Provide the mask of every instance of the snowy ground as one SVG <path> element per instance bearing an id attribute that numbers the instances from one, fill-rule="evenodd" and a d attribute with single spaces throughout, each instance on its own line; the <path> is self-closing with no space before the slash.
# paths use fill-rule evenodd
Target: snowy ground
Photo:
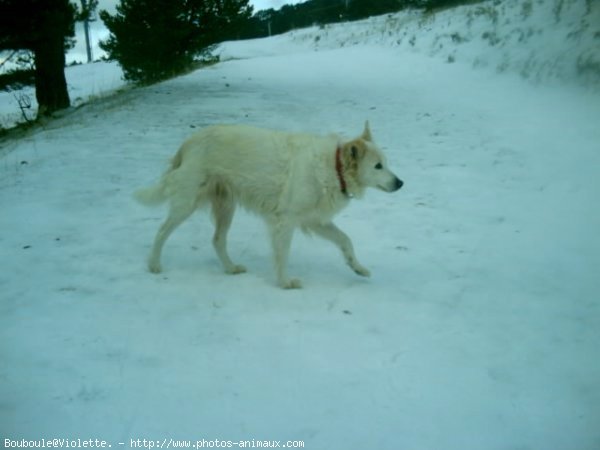
<path id="1" fill-rule="evenodd" d="M 228 51 L 241 57 L 162 84 L 101 99 L 14 141 L 2 141 L 0 168 L 0 250 L 5 263 L 0 280 L 0 439 L 101 438 L 118 447 L 132 439 L 304 440 L 306 449 L 562 449 L 594 450 L 600 447 L 600 358 L 600 279 L 599 141 L 600 103 L 598 95 L 571 87 L 529 85 L 517 78 L 376 45 L 318 51 L 293 51 L 257 56 L 259 51 L 232 45 Z M 131 201 L 131 191 L 155 181 L 183 138 L 204 124 L 238 122 L 290 130 L 357 134 L 368 117 L 375 137 L 406 186 L 396 194 L 372 192 L 340 214 L 338 223 L 353 238 L 359 259 L 374 273 L 368 281 L 355 276 L 329 244 L 297 234 L 291 254 L 290 273 L 303 279 L 305 289 L 293 292 L 276 289 L 264 225 L 254 216 L 238 211 L 230 236 L 231 254 L 250 271 L 234 277 L 223 274 L 210 244 L 212 227 L 206 214 L 199 214 L 175 232 L 164 251 L 164 273 L 156 277 L 145 270 L 145 257 L 165 210 L 146 209 Z"/>

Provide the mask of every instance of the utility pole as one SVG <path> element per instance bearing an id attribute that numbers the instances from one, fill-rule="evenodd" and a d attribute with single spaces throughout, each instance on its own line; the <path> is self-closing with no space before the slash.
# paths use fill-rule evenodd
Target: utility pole
<path id="1" fill-rule="evenodd" d="M 84 16 L 83 24 L 86 46 L 87 58 L 87 62 L 90 63 L 93 61 L 92 48 L 91 49 L 90 35 L 89 24 L 91 11 L 88 11 L 88 0 L 80 0 L 85 15 Z"/>

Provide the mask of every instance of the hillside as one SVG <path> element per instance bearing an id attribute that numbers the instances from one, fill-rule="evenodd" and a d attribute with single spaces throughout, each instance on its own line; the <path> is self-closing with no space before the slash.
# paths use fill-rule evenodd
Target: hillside
<path id="1" fill-rule="evenodd" d="M 600 89 L 600 2 L 578 0 L 507 0 L 503 1 L 490 1 L 430 13 L 412 10 L 376 17 L 361 21 L 315 27 L 295 31 L 273 38 L 271 42 L 291 42 L 298 45 L 298 52 L 307 47 L 316 50 L 331 49 L 359 45 L 373 45 L 393 48 L 399 57 L 407 51 L 438 58 L 448 63 L 464 63 L 476 68 L 485 68 L 498 73 L 514 73 L 533 82 L 563 82 Z M 222 51 L 224 59 L 235 57 L 237 45 L 246 46 L 249 41 L 227 45 Z M 263 54 L 268 50 L 261 48 Z"/>
<path id="2" fill-rule="evenodd" d="M 499 73 L 515 74 L 534 83 L 565 83 L 600 91 L 600 3 L 587 0 L 507 0 L 502 2 L 491 1 L 429 13 L 413 10 L 380 16 L 361 21 L 313 27 L 294 31 L 273 38 L 223 43 L 217 50 L 222 60 L 255 56 L 277 55 L 283 52 L 298 52 L 327 50 L 359 45 L 370 45 L 393 49 L 398 58 L 408 52 L 437 58 L 447 63 L 466 64 L 474 68 Z M 70 94 L 75 105 L 119 88 L 125 83 L 120 79 L 120 71 L 114 63 L 98 63 L 91 65 L 67 68 L 67 72 Z M 30 118 L 35 117 L 36 106 L 33 88 L 17 92 L 0 92 L 0 127 L 6 128 L 24 120 L 19 107 L 19 99 L 23 94 L 31 103 L 31 107 L 24 112 Z"/>

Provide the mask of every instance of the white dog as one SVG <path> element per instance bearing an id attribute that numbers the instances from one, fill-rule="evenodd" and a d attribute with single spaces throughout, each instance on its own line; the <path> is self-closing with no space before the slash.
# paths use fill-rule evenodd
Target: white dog
<path id="1" fill-rule="evenodd" d="M 302 134 L 293 134 L 238 125 L 208 127 L 189 138 L 180 148 L 172 160 L 171 166 L 156 186 L 136 192 L 136 197 L 142 204 L 151 205 L 170 200 L 169 215 L 158 231 L 148 263 L 150 272 L 161 272 L 160 259 L 163 245 L 171 233 L 198 208 L 210 204 L 215 221 L 214 248 L 227 273 L 234 274 L 245 272 L 245 267 L 234 263 L 229 256 L 226 247 L 227 234 L 237 203 L 262 216 L 268 225 L 272 242 L 278 284 L 283 288 L 300 288 L 300 280 L 288 277 L 286 270 L 289 249 L 295 228 L 314 233 L 336 244 L 342 252 L 348 265 L 360 276 L 369 276 L 370 272 L 357 261 L 351 241 L 348 236 L 334 225 L 331 220 L 354 197 L 361 197 L 367 187 L 375 187 L 387 192 L 397 191 L 404 184 L 387 168 L 385 159 L 374 143 L 367 121 L 361 137 L 345 142 L 334 136 L 327 137 Z"/>

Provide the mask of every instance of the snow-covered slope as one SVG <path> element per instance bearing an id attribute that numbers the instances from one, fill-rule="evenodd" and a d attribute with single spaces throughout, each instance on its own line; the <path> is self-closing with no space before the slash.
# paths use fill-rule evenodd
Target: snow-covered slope
<path id="1" fill-rule="evenodd" d="M 499 449 L 597 450 L 600 439 L 600 358 L 600 280 L 599 142 L 600 104 L 598 95 L 571 85 L 538 85 L 464 64 L 380 44 L 314 49 L 280 38 L 229 45 L 239 58 L 161 84 L 105 97 L 28 132 L 19 140 L 1 140 L 0 184 L 0 440 L 11 443 L 21 439 L 104 439 L 115 448 L 131 448 L 139 439 L 160 448 L 175 439 L 222 441 L 256 440 L 303 441 L 307 450 Z M 146 209 L 131 201 L 132 191 L 155 181 L 182 140 L 203 125 L 227 122 L 354 136 L 367 118 L 391 166 L 407 184 L 396 194 L 372 192 L 339 215 L 338 223 L 353 238 L 358 258 L 374 273 L 369 281 L 355 276 L 329 244 L 297 234 L 291 251 L 290 273 L 304 280 L 305 289 L 291 293 L 274 287 L 268 239 L 260 219 L 239 210 L 230 234 L 231 254 L 250 271 L 235 277 L 223 274 L 211 246 L 212 224 L 205 213 L 197 215 L 175 232 L 165 249 L 163 275 L 148 274 L 144 262 L 165 209 Z"/>
<path id="2" fill-rule="evenodd" d="M 485 67 L 498 72 L 516 73 L 529 80 L 539 82 L 565 81 L 600 89 L 600 2 L 579 0 L 505 0 L 484 2 L 430 13 L 411 10 L 355 22 L 314 27 L 295 31 L 269 41 L 272 45 L 258 50 L 263 54 L 277 54 L 280 50 L 290 51 L 290 45 L 281 46 L 282 42 L 290 41 L 297 44 L 299 51 L 308 47 L 318 50 L 369 44 L 394 48 L 400 56 L 408 51 L 440 58 L 449 63 L 465 63 L 479 68 Z M 228 43 L 222 49 L 224 59 L 236 56 L 241 44 L 243 50 L 248 43 Z"/>

